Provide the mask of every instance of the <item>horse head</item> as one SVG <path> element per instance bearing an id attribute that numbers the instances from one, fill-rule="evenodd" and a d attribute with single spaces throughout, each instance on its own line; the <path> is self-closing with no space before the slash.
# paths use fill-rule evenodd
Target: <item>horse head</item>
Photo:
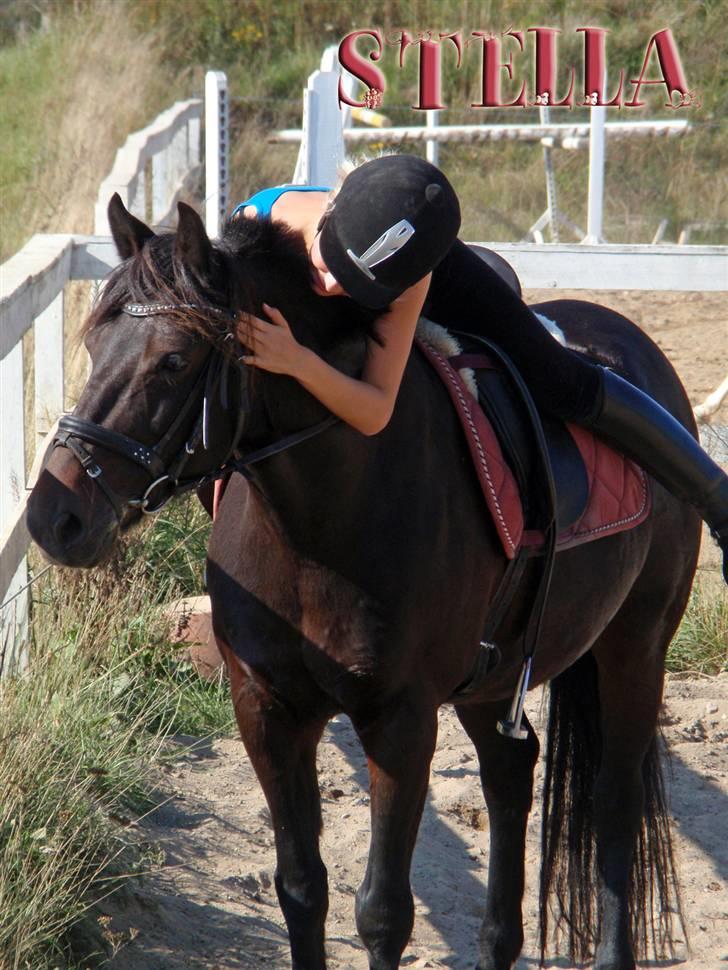
<path id="1" fill-rule="evenodd" d="M 51 452 L 29 500 L 27 519 L 31 536 L 50 559 L 66 566 L 94 566 L 108 555 L 117 537 L 146 515 L 159 510 L 173 495 L 212 478 L 241 447 L 257 447 L 322 420 L 326 410 L 294 380 L 244 367 L 237 360 L 243 351 L 237 336 L 247 314 L 262 315 L 263 301 L 280 307 L 297 338 L 352 374 L 361 365 L 370 317 L 345 298 L 321 298 L 311 290 L 308 258 L 302 236 L 268 220 L 231 220 L 218 243 L 210 241 L 198 214 L 180 202 L 178 232 L 158 235 L 127 211 L 117 195 L 109 204 L 109 226 L 122 262 L 108 278 L 82 332 L 92 363 L 91 374 L 72 415 L 61 418 Z"/>

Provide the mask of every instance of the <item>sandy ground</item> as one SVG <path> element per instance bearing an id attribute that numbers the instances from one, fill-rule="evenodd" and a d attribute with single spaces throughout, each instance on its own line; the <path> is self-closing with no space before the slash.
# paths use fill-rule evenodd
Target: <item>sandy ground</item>
<path id="1" fill-rule="evenodd" d="M 163 807 L 137 825 L 140 840 L 160 846 L 165 862 L 144 878 L 132 880 L 126 891 L 107 907 L 110 919 L 104 920 L 105 935 L 118 949 L 110 965 L 117 970 L 218 970 L 288 966 L 287 938 L 271 881 L 275 863 L 267 808 L 241 743 L 233 738 L 200 747 L 161 776 L 160 787 L 169 799 Z M 672 759 L 671 800 L 691 953 L 677 940 L 678 960 L 643 964 L 652 967 L 684 966 L 696 970 L 715 970 L 728 965 L 728 673 L 712 679 L 669 679 L 663 723 Z M 474 752 L 450 708 L 441 710 L 439 742 L 412 877 L 417 909 L 415 931 L 401 963 L 405 967 L 474 967 L 487 861 L 488 816 L 483 807 Z M 323 857 L 328 867 L 331 899 L 327 928 L 330 966 L 339 970 L 365 970 L 367 962 L 353 924 L 354 893 L 364 874 L 368 841 L 368 797 L 365 761 L 347 718 L 333 720 L 319 749 L 319 765 L 324 814 Z M 680 373 L 696 405 L 726 376 L 728 344 L 723 296 L 583 292 L 570 295 L 606 303 L 638 322 L 660 343 Z M 526 970 L 537 966 L 535 898 L 539 856 L 540 774 L 527 847 L 526 944 L 516 968 Z M 528 698 L 537 730 L 544 699 L 539 689 Z M 569 962 L 549 950 L 548 967 L 569 968 Z M 714 552 L 707 548 L 702 567 L 708 572 L 717 561 Z M 553 293 L 530 293 L 529 302 L 553 298 Z M 726 406 L 716 420 L 728 424 Z"/>
<path id="2" fill-rule="evenodd" d="M 117 970 L 181 970 L 188 968 L 231 970 L 287 966 L 287 940 L 272 881 L 275 862 L 267 808 L 240 741 L 226 738 L 200 750 L 169 771 L 162 783 L 170 801 L 142 824 L 144 838 L 162 845 L 166 867 L 133 885 L 110 927 L 127 939 L 136 932 L 135 939 L 123 947 L 111 964 Z M 683 941 L 677 945 L 681 965 L 701 970 L 716 970 L 728 961 L 728 678 L 725 674 L 715 679 L 670 681 L 664 725 L 672 756 L 671 794 L 686 916 L 693 949 L 689 959 Z M 488 821 L 480 793 L 477 760 L 451 708 L 443 708 L 427 803 L 414 861 L 412 882 L 417 905 L 415 931 L 401 963 L 405 967 L 471 968 L 475 965 L 487 859 Z M 354 893 L 364 874 L 368 843 L 368 802 L 366 764 L 349 720 L 343 716 L 332 722 L 321 744 L 319 762 L 324 818 L 322 854 L 328 868 L 331 902 L 327 926 L 329 965 L 337 970 L 366 970 L 368 963 L 354 928 Z M 527 846 L 526 944 L 516 970 L 537 966 L 535 897 L 538 875 L 541 780 L 539 775 Z M 542 705 L 542 691 L 532 694 L 529 705 L 537 726 Z M 567 968 L 569 962 L 551 957 L 549 966 Z"/>

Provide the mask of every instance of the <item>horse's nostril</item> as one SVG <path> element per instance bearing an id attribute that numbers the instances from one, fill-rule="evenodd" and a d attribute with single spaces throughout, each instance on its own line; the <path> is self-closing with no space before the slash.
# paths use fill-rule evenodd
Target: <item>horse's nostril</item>
<path id="1" fill-rule="evenodd" d="M 68 546 L 78 539 L 83 529 L 80 519 L 72 513 L 67 511 L 59 514 L 56 518 L 53 525 L 54 536 L 57 542 L 63 546 Z"/>

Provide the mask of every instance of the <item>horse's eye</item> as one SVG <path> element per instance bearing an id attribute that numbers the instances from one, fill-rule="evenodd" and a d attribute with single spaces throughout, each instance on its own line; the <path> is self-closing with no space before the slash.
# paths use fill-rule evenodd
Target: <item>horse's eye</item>
<path id="1" fill-rule="evenodd" d="M 171 353 L 164 356 L 158 365 L 158 370 L 170 372 L 179 372 L 183 370 L 187 367 L 188 361 L 182 354 L 176 353 Z"/>

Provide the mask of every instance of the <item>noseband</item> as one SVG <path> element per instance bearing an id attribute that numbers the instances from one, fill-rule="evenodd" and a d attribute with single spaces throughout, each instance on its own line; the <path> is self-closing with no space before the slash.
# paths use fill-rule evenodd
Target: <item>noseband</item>
<path id="1" fill-rule="evenodd" d="M 232 439 L 222 464 L 211 472 L 185 479 L 181 477 L 185 466 L 201 445 L 205 451 L 209 446 L 209 418 L 214 394 L 219 391 L 221 407 L 228 409 L 228 382 L 231 358 L 211 348 L 207 361 L 183 406 L 161 439 L 151 447 L 121 433 L 107 429 L 97 423 L 72 415 L 61 416 L 51 447 L 66 447 L 71 451 L 89 476 L 105 494 L 120 523 L 125 505 L 146 514 L 156 514 L 176 495 L 195 488 L 235 471 L 247 475 L 249 466 L 318 434 L 340 420 L 333 414 L 314 426 L 289 435 L 278 441 L 245 456 L 234 457 L 243 430 L 247 406 L 247 387 L 244 368 L 239 367 L 240 389 L 238 403 L 239 413 Z M 109 484 L 100 465 L 86 448 L 85 444 L 95 444 L 113 452 L 143 468 L 152 481 L 139 498 L 121 499 Z M 122 311 L 131 316 L 144 318 L 181 310 L 202 310 L 230 321 L 237 319 L 238 314 L 230 310 L 212 306 L 200 307 L 196 304 L 130 303 L 123 306 Z M 191 417 L 194 408 L 198 406 L 202 391 L 202 407 L 183 446 L 167 466 L 163 455 L 166 448 Z M 224 339 L 235 339 L 231 331 Z M 155 503 L 154 494 L 158 489 L 160 494 Z"/>

